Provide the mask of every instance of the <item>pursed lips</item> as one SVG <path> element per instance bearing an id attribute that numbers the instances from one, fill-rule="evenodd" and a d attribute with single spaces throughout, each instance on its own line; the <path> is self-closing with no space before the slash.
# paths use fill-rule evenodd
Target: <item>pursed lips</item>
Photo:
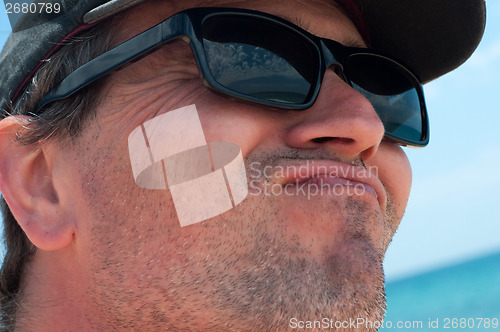
<path id="1" fill-rule="evenodd" d="M 305 184 L 305 182 L 316 183 L 320 185 L 333 186 L 337 185 L 354 187 L 359 186 L 363 187 L 362 194 L 368 193 L 374 196 L 377 200 L 382 211 L 385 212 L 387 201 L 387 195 L 384 187 L 378 177 L 367 169 L 345 163 L 328 160 L 301 160 L 303 161 L 282 162 L 275 166 L 279 170 L 272 175 L 271 182 L 284 186 Z"/>

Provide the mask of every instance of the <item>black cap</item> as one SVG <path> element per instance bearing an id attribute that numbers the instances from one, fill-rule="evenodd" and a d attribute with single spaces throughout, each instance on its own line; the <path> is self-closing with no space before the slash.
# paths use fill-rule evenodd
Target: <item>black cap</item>
<path id="1" fill-rule="evenodd" d="M 398 59 L 412 69 L 422 83 L 426 83 L 455 69 L 468 59 L 479 43 L 484 32 L 486 17 L 485 0 L 337 0 L 350 14 L 361 33 L 368 39 L 372 48 L 386 53 Z M 25 14 L 18 19 L 0 55 L 0 110 L 5 110 L 8 101 L 16 98 L 39 66 L 56 51 L 65 39 L 123 10 L 136 5 L 145 0 L 46 0 L 45 3 L 60 4 L 59 13 L 43 14 Z"/>

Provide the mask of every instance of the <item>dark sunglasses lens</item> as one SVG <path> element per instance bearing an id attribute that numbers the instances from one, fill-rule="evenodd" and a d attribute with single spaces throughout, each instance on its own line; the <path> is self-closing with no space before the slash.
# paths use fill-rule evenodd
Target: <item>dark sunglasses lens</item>
<path id="1" fill-rule="evenodd" d="M 417 89 L 419 83 L 405 68 L 393 61 L 384 57 L 372 54 L 355 54 L 350 56 L 348 63 L 348 75 L 353 87 L 367 98 L 372 104 L 375 110 L 381 119 L 384 125 L 386 133 L 400 139 L 418 142 L 424 139 L 425 134 L 424 110 Z"/>
<path id="2" fill-rule="evenodd" d="M 319 63 L 317 50 L 313 44 L 307 39 L 286 26 L 257 17 L 232 14 L 222 14 L 209 17 L 203 22 L 203 40 L 208 66 L 213 77 L 219 84 L 244 98 L 266 102 L 276 102 L 286 104 L 303 104 L 309 101 L 317 81 Z"/>

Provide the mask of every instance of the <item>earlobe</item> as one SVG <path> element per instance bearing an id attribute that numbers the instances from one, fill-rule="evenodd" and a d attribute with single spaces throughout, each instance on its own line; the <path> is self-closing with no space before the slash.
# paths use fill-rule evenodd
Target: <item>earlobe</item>
<path id="1" fill-rule="evenodd" d="M 10 116 L 0 121 L 0 191 L 8 204 L 17 221 L 32 243 L 41 250 L 58 250 L 70 244 L 73 238 L 75 229 L 73 219 L 68 207 L 62 205 L 54 181 L 53 162 L 59 158 L 54 158 L 54 152 L 50 147 L 51 142 L 44 146 L 37 143 L 28 145 L 18 142 L 16 136 L 27 122 L 27 117 L 19 116 Z"/>

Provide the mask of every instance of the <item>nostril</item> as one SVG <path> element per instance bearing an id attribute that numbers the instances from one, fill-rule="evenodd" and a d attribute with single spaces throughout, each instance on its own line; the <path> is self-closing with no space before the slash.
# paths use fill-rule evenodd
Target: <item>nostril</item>
<path id="1" fill-rule="evenodd" d="M 354 142 L 354 139 L 349 138 L 337 137 L 320 137 L 310 140 L 316 143 L 323 143 L 327 142 L 332 141 L 340 143 L 350 143 Z"/>
<path id="2" fill-rule="evenodd" d="M 312 139 L 313 142 L 318 143 L 324 143 L 326 142 L 334 139 L 334 137 L 319 137 L 321 138 L 316 138 Z"/>

